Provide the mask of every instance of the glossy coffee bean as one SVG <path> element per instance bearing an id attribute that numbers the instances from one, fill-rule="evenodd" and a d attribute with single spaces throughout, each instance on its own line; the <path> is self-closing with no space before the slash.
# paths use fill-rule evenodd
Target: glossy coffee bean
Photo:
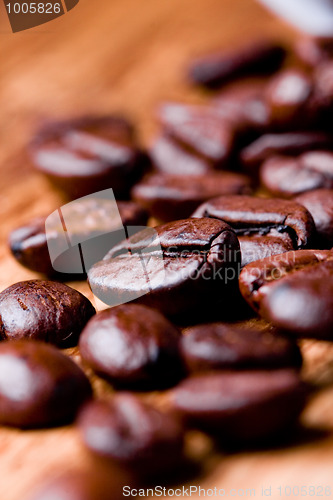
<path id="1" fill-rule="evenodd" d="M 231 126 L 228 121 L 222 119 L 221 115 L 217 113 L 214 109 L 207 106 L 197 106 L 178 103 L 165 103 L 159 110 L 159 119 L 168 135 L 195 154 L 199 155 L 211 162 L 218 167 L 222 167 L 227 165 L 229 159 L 233 148 L 234 136 Z"/>
<path id="2" fill-rule="evenodd" d="M 304 154 L 297 158 L 285 157 L 273 157 L 262 164 L 260 171 L 260 179 L 263 186 L 276 196 L 290 197 L 298 194 L 316 189 L 324 188 L 329 189 L 333 189 L 333 154 L 329 152 L 314 151 Z"/>
<path id="3" fill-rule="evenodd" d="M 104 259 L 91 268 L 88 275 L 90 285 L 94 293 L 104 302 L 110 304 L 121 304 L 135 299 L 144 304 L 158 309 L 168 315 L 175 315 L 205 311 L 207 306 L 229 294 L 237 279 L 240 258 L 239 243 L 233 230 L 224 222 L 214 219 L 184 219 L 142 231 L 110 250 Z"/>
<path id="4" fill-rule="evenodd" d="M 70 422 L 74 417 L 80 405 L 91 397 L 91 388 L 88 379 L 79 367 L 68 357 L 52 346 L 31 340 L 21 340 L 17 341 L 8 341 L 0 343 L 0 424 L 23 428 L 33 428 L 58 425 Z"/>
<path id="5" fill-rule="evenodd" d="M 241 151 L 240 158 L 244 166 L 248 169 L 255 170 L 266 160 L 277 155 L 285 155 L 296 156 L 306 151 L 322 149 L 332 149 L 333 143 L 333 137 L 329 134 L 322 132 L 291 132 L 275 134 L 265 134 L 246 147 Z"/>
<path id="6" fill-rule="evenodd" d="M 78 420 L 78 426 L 83 440 L 88 449 L 95 454 L 124 465 L 137 473 L 150 476 L 161 473 L 166 474 L 168 470 L 177 468 L 183 459 L 183 428 L 176 418 L 170 414 L 163 413 L 132 395 L 124 393 L 115 395 L 110 401 L 94 401 L 85 406 L 80 413 Z"/>
<path id="7" fill-rule="evenodd" d="M 39 280 L 30 280 L 17 283 L 0 292 L 0 339 L 5 340 L 32 339 L 47 342 L 63 348 L 76 345 L 81 331 L 87 322 L 95 313 L 95 309 L 86 297 L 74 289 L 64 284 L 56 282 Z"/>
<path id="8" fill-rule="evenodd" d="M 270 109 L 272 122 L 276 125 L 287 129 L 295 125 L 302 127 L 308 122 L 310 118 L 309 102 L 313 91 L 313 81 L 306 73 L 296 69 L 288 69 L 282 71 L 274 77 L 273 77 L 268 85 L 265 93 L 266 101 Z"/>
<path id="9" fill-rule="evenodd" d="M 180 375 L 181 369 L 179 354 L 179 348 L 180 332 L 161 314 L 155 310 L 141 305 L 127 304 L 103 311 L 94 317 L 85 327 L 80 337 L 80 352 L 83 359 L 93 370 L 116 385 L 125 385 L 134 388 L 160 388 L 166 385 L 174 383 Z"/>
<path id="10" fill-rule="evenodd" d="M 253 79 L 247 79 L 231 84 L 225 88 L 214 98 L 212 103 L 214 108 L 220 115 L 223 119 L 228 121 L 237 135 L 237 139 L 239 134 L 243 135 L 253 132 L 262 132 L 271 126 L 271 111 L 265 99 L 265 89 L 267 84 L 265 80 Z"/>
<path id="11" fill-rule="evenodd" d="M 224 196 L 212 199 L 203 204 L 194 212 L 193 217 L 204 217 L 215 218 L 225 221 L 233 228 L 239 239 L 242 255 L 242 265 L 246 265 L 251 262 L 262 258 L 296 249 L 303 248 L 308 246 L 315 231 L 313 219 L 309 212 L 296 202 L 276 198 L 270 199 L 236 195 L 234 196 Z"/>
<path id="12" fill-rule="evenodd" d="M 291 334 L 301 337 L 310 337 L 329 340 L 333 339 L 333 252 L 322 250 L 301 250 L 271 257 L 248 265 L 241 271 L 239 282 L 242 295 L 253 308 L 263 317 L 269 321 L 275 326 L 284 330 Z"/>
<path id="13" fill-rule="evenodd" d="M 269 73 L 276 70 L 281 64 L 285 55 L 285 51 L 281 46 L 269 41 L 258 41 L 228 52 L 227 51 L 204 56 L 193 61 L 189 69 L 188 75 L 190 80 L 195 83 L 210 88 L 215 88 L 220 86 L 227 81 L 233 79 L 246 75 L 261 74 Z"/>
<path id="14" fill-rule="evenodd" d="M 67 471 L 61 475 L 45 482 L 41 485 L 37 486 L 34 492 L 28 494 L 26 500 L 111 500 L 120 500 L 123 496 L 123 486 L 131 483 L 124 471 L 110 466 L 101 473 L 100 468 L 94 467 L 83 470 L 79 470 Z"/>
<path id="15" fill-rule="evenodd" d="M 285 337 L 280 335 L 270 327 L 262 328 L 241 328 L 231 324 L 223 323 L 208 323 L 184 329 L 180 344 L 182 357 L 187 368 L 190 372 L 216 370 L 260 369 L 264 368 L 268 369 L 286 367 L 299 367 L 302 362 L 302 356 L 297 345 Z"/>
<path id="16" fill-rule="evenodd" d="M 38 217 L 11 232 L 9 239 L 9 245 L 12 253 L 19 263 L 31 270 L 45 274 L 49 276 L 61 277 L 60 269 L 64 269 L 63 278 L 68 278 L 64 271 L 75 273 L 76 278 L 84 279 L 86 275 L 82 265 L 82 256 L 84 259 L 83 266 L 88 269 L 92 263 L 96 262 L 102 258 L 110 247 L 120 241 L 124 236 L 123 226 L 132 225 L 145 225 L 149 214 L 139 205 L 133 202 L 118 202 L 97 198 L 83 198 L 58 209 L 62 216 L 54 212 L 49 218 L 43 217 Z M 49 248 L 50 244 L 54 248 L 59 250 L 60 255 L 53 263 L 50 258 Z M 45 229 L 46 218 L 47 220 L 47 237 Z M 119 234 L 117 242 L 116 230 Z M 70 238 L 70 245 L 67 243 Z"/>
<path id="17" fill-rule="evenodd" d="M 317 235 L 317 243 L 320 248 L 331 248 L 333 245 L 333 189 L 319 189 L 304 193 L 296 197 L 294 200 L 303 205 L 311 214 L 315 223 Z"/>
<path id="18" fill-rule="evenodd" d="M 187 379 L 174 389 L 172 395 L 173 404 L 180 414 L 192 425 L 219 436 L 222 442 L 239 444 L 243 446 L 250 442 L 271 437 L 282 431 L 287 431 L 297 419 L 305 403 L 305 390 L 296 371 L 288 369 L 265 371 L 221 372 L 206 374 Z"/>
<path id="19" fill-rule="evenodd" d="M 145 160 L 135 141 L 133 126 L 126 120 L 116 116 L 106 116 L 104 117 L 86 117 L 60 122 L 55 122 L 45 126 L 36 136 L 30 147 L 31 159 L 37 169 L 47 176 L 54 186 L 72 199 L 76 198 L 108 188 L 112 188 L 117 196 L 127 196 L 130 188 L 142 174 L 145 164 Z"/>
<path id="20" fill-rule="evenodd" d="M 166 174 L 183 176 L 200 175 L 204 175 L 208 173 L 212 170 L 212 166 L 209 161 L 190 152 L 170 138 L 165 135 L 162 135 L 156 139 L 149 152 L 152 163 L 156 170 Z"/>
<path id="21" fill-rule="evenodd" d="M 212 172 L 208 174 L 199 176 L 183 177 L 174 175 L 160 174 L 153 174 L 145 178 L 132 189 L 132 195 L 135 200 L 143 206 L 155 217 L 163 221 L 170 221 L 179 219 L 190 216 L 193 211 L 202 203 L 210 198 L 225 194 L 247 194 L 251 191 L 249 178 L 240 174 L 229 172 Z"/>

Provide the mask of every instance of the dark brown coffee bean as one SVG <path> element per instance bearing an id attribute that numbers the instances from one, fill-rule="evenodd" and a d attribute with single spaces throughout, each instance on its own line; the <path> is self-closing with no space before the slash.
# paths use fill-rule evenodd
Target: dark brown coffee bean
<path id="1" fill-rule="evenodd" d="M 109 401 L 98 401 L 92 402 L 85 406 L 80 413 L 78 423 L 82 438 L 87 448 L 95 454 L 124 465 L 142 475 L 153 475 L 166 472 L 179 466 L 183 459 L 183 428 L 176 418 L 170 414 L 163 413 L 132 395 L 124 393 L 115 396 Z"/>
<path id="2" fill-rule="evenodd" d="M 282 255 L 270 257 L 248 265 L 243 269 L 239 280 L 241 293 L 248 302 L 259 314 L 279 328 L 283 329 L 296 336 L 331 340 L 333 331 L 333 252 L 322 250 L 300 250 L 295 252 L 289 252 Z"/>
<path id="3" fill-rule="evenodd" d="M 264 329 L 254 328 L 242 328 L 226 323 L 210 323 L 187 328 L 183 332 L 180 345 L 182 357 L 186 366 L 189 371 L 229 370 L 250 369 L 293 367 L 299 367 L 302 363 L 302 356 L 297 345 L 285 337 L 280 335 L 269 326 Z"/>
<path id="4" fill-rule="evenodd" d="M 277 196 L 290 197 L 308 191 L 321 188 L 333 189 L 333 154 L 328 152 L 311 152 L 303 155 L 296 159 L 288 157 L 273 157 L 262 164 L 260 171 L 260 179 L 263 186 L 272 193 Z"/>
<path id="5" fill-rule="evenodd" d="M 210 172 L 212 169 L 212 165 L 206 160 L 189 152 L 170 138 L 164 135 L 162 135 L 156 139 L 152 147 L 149 152 L 152 163 L 155 168 L 162 173 L 182 176 L 195 175 L 203 175 Z"/>
<path id="6" fill-rule="evenodd" d="M 310 213 L 297 203 L 281 199 L 269 199 L 234 195 L 236 196 L 224 196 L 212 199 L 203 204 L 194 212 L 193 217 L 204 217 L 215 218 L 225 221 L 233 228 L 239 239 L 242 255 L 242 265 L 246 265 L 251 262 L 269 256 L 308 246 L 314 231 L 314 223 Z"/>
<path id="7" fill-rule="evenodd" d="M 103 311 L 94 317 L 85 327 L 80 337 L 80 352 L 83 360 L 101 376 L 109 380 L 116 385 L 124 385 L 136 388 L 159 388 L 175 382 L 180 376 L 179 342 L 181 333 L 161 314 L 155 310 L 141 305 L 127 304 Z"/>
<path id="8" fill-rule="evenodd" d="M 107 470 L 101 472 L 99 468 L 95 467 L 84 470 L 75 470 L 65 473 L 46 482 L 40 486 L 31 494 L 29 494 L 26 500 L 116 500 L 121 500 L 123 497 L 123 489 L 124 485 L 129 485 L 130 481 L 124 471 L 110 465 L 109 464 Z"/>
<path id="9" fill-rule="evenodd" d="M 249 169 L 256 170 L 263 162 L 271 157 L 278 155 L 291 155 L 296 156 L 306 151 L 321 149 L 332 149 L 333 145 L 333 137 L 329 134 L 322 132 L 307 132 L 292 132 L 276 134 L 265 134 L 241 151 L 241 160 L 244 166 Z"/>
<path id="10" fill-rule="evenodd" d="M 266 81 L 255 79 L 248 79 L 244 81 L 234 83 L 223 89 L 213 101 L 214 109 L 220 114 L 222 118 L 230 123 L 236 133 L 244 134 L 257 131 L 261 132 L 268 129 L 271 124 L 271 112 L 264 98 L 265 89 L 266 85 Z"/>
<path id="11" fill-rule="evenodd" d="M 200 85 L 211 88 L 215 88 L 220 86 L 228 80 L 237 78 L 245 75 L 262 74 L 267 74 L 279 68 L 285 56 L 285 51 L 281 46 L 269 41 L 257 41 L 257 42 L 244 46 L 232 51 L 216 53 L 199 58 L 193 61 L 189 69 L 189 79 L 193 82 Z"/>
<path id="12" fill-rule="evenodd" d="M 133 202 L 122 202 L 92 197 L 77 200 L 63 207 L 49 216 L 36 218 L 12 232 L 9 238 L 9 245 L 12 253 L 19 263 L 30 269 L 50 276 L 61 277 L 61 269 L 63 273 L 62 278 L 68 278 L 65 273 L 75 274 L 77 278 L 85 279 L 85 270 L 103 257 L 110 247 L 120 241 L 124 236 L 123 226 L 132 225 L 145 225 L 149 216 L 144 208 Z M 53 263 L 51 262 L 49 248 L 50 244 L 59 254 Z M 47 237 L 45 231 L 46 218 L 47 220 Z M 71 247 L 67 241 L 70 240 Z"/>
<path id="13" fill-rule="evenodd" d="M 93 291 L 102 301 L 111 305 L 124 303 L 135 299 L 146 305 L 156 308 L 169 315 L 175 315 L 198 310 L 205 311 L 206 306 L 227 295 L 237 279 L 240 258 L 239 243 L 233 230 L 225 223 L 218 220 L 205 218 L 206 219 L 184 219 L 141 231 L 111 250 L 104 259 L 91 268 L 88 274 L 90 285 Z"/>
<path id="14" fill-rule="evenodd" d="M 305 390 L 296 371 L 289 369 L 266 371 L 224 372 L 201 375 L 186 380 L 173 390 L 173 402 L 175 407 L 192 425 L 197 426 L 210 433 L 218 434 L 223 442 L 230 443 L 236 442 L 244 446 L 248 442 L 271 437 L 282 430 L 286 431 L 297 419 L 305 403 Z"/>
<path id="15" fill-rule="evenodd" d="M 80 405 L 91 396 L 91 387 L 88 379 L 79 367 L 68 357 L 52 346 L 31 340 L 20 340 L 0 342 L 0 424 L 23 428 L 33 428 L 58 425 L 70 422 L 74 417 Z"/>
<path id="16" fill-rule="evenodd" d="M 43 128 L 37 135 L 30 148 L 33 163 L 55 186 L 72 199 L 76 198 L 108 188 L 112 188 L 117 196 L 127 196 L 130 188 L 142 174 L 145 164 L 145 160 L 135 141 L 133 127 L 127 120 L 116 116 L 107 116 L 105 117 L 86 117 L 60 122 L 51 123 Z"/>
<path id="17" fill-rule="evenodd" d="M 229 172 L 212 172 L 206 175 L 198 176 L 184 177 L 157 173 L 148 176 L 135 186 L 132 191 L 132 195 L 136 201 L 142 205 L 155 217 L 163 221 L 170 221 L 179 219 L 190 216 L 193 211 L 202 203 L 210 198 L 225 194 L 249 194 L 251 190 L 249 178 L 240 174 Z"/>
<path id="18" fill-rule="evenodd" d="M 39 280 L 30 280 L 16 283 L 0 293 L 0 338 L 4 340 L 31 339 L 44 341 L 62 347 L 68 347 L 76 345 L 82 329 L 90 318 L 95 314 L 95 309 L 87 298 L 77 291 L 64 284 L 56 282 Z"/>
<path id="19" fill-rule="evenodd" d="M 266 100 L 271 112 L 271 119 L 274 124 L 287 129 L 296 126 L 304 127 L 312 117 L 308 106 L 313 90 L 313 83 L 311 78 L 303 72 L 297 69 L 288 69 L 282 71 L 273 78 L 268 85 L 265 94 Z"/>
<path id="20" fill-rule="evenodd" d="M 296 201 L 306 207 L 306 208 L 311 214 L 314 220 L 317 232 L 317 242 L 319 247 L 326 248 L 331 248 L 333 245 L 333 189 L 319 189 L 304 193 L 295 198 Z"/>
<path id="21" fill-rule="evenodd" d="M 216 113 L 214 109 L 207 106 L 197 106 L 178 103 L 167 103 L 160 107 L 159 114 L 159 118 L 167 134 L 191 152 L 199 155 L 211 162 L 217 167 L 222 167 L 227 164 L 233 148 L 234 138 L 234 133 L 228 121 L 222 119 L 221 114 Z"/>

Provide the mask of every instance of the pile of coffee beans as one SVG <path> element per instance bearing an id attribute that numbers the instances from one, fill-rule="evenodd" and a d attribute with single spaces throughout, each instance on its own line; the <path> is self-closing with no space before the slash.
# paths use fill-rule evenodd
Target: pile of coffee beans
<path id="1" fill-rule="evenodd" d="M 189 429 L 204 433 L 223 449 L 247 449 L 272 443 L 281 438 L 291 440 L 311 391 L 302 378 L 302 355 L 299 338 L 333 341 L 333 133 L 330 118 L 333 108 L 333 44 L 301 39 L 292 50 L 266 39 L 226 53 L 211 54 L 191 62 L 187 76 L 207 103 L 163 103 L 157 113 L 161 130 L 147 153 L 138 143 L 133 125 L 120 116 L 88 117 L 47 124 L 32 141 L 29 149 L 33 165 L 47 176 L 67 202 L 82 196 L 48 217 L 42 216 L 13 231 L 8 242 L 17 261 L 40 275 L 38 279 L 17 283 L 0 293 L 0 390 L 0 424 L 23 428 L 42 427 L 74 422 L 91 459 L 112 475 L 117 466 L 139 484 L 180 471 L 192 458 L 185 445 Z M 45 488 L 32 499 L 87 500 L 122 497 L 119 481 L 110 482 L 107 474 L 100 480 L 91 472 L 70 474 Z M 72 276 L 87 280 L 94 294 L 110 308 L 96 314 L 94 307 L 82 294 L 60 282 Z M 83 368 L 58 349 L 78 345 Z M 90 382 L 102 377 L 110 389 L 94 398 Z M 119 203 L 113 203 L 103 192 L 111 187 Z"/>

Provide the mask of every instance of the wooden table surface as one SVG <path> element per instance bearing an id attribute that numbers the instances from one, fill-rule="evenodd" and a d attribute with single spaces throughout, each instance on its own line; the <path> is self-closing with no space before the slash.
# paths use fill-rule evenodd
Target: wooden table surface
<path id="1" fill-rule="evenodd" d="M 0 290 L 17 281 L 36 277 L 32 273 L 19 266 L 10 255 L 6 242 L 9 231 L 33 215 L 46 214 L 61 205 L 61 199 L 38 174 L 32 171 L 24 155 L 24 146 L 39 123 L 45 118 L 70 116 L 90 112 L 124 112 L 135 120 L 143 143 L 148 144 L 156 128 L 153 117 L 156 104 L 163 99 L 203 100 L 201 93 L 188 86 L 184 77 L 186 64 L 190 57 L 212 49 L 225 47 L 263 35 L 292 40 L 294 32 L 272 17 L 252 0 L 80 0 L 78 6 L 69 13 L 45 25 L 12 35 L 2 2 L 0 6 L 0 166 L 1 170 L 0 237 Z M 206 466 L 202 474 L 189 482 L 204 487 L 223 488 L 229 497 L 254 496 L 262 496 L 262 487 L 271 489 L 271 498 L 280 498 L 279 485 L 285 497 L 285 487 L 322 486 L 324 490 L 316 489 L 314 496 L 326 496 L 325 486 L 333 487 L 333 363 L 333 346 L 323 343 L 309 341 L 302 344 L 306 359 L 304 373 L 321 386 L 321 390 L 304 413 L 303 421 L 308 430 L 295 437 L 291 445 L 268 450 L 228 454 L 210 450 L 204 441 L 199 443 L 197 453 L 207 453 Z M 87 458 L 74 429 L 68 428 L 28 432 L 0 428 L 0 500 L 20 500 L 41 480 L 65 470 L 70 465 L 87 463 Z M 77 287 L 89 296 L 87 285 L 75 283 Z M 300 496 L 301 491 L 295 490 L 291 496 Z M 307 496 L 311 496 L 311 490 L 307 489 Z"/>

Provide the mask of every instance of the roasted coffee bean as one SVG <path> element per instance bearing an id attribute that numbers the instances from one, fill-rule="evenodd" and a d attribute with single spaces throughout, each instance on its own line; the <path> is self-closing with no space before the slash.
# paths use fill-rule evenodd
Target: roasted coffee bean
<path id="1" fill-rule="evenodd" d="M 241 273 L 239 281 L 241 293 L 251 306 L 262 316 L 275 326 L 284 330 L 291 334 L 301 337 L 310 337 L 329 340 L 333 340 L 333 252 L 322 250 L 300 250 L 281 255 L 270 257 L 246 266 Z"/>
<path id="2" fill-rule="evenodd" d="M 190 372 L 216 370 L 260 369 L 264 368 L 299 367 L 302 363 L 302 356 L 297 345 L 285 337 L 280 335 L 272 327 L 260 328 L 242 328 L 226 323 L 208 323 L 184 329 L 180 344 L 182 357 L 187 368 Z"/>
<path id="3" fill-rule="evenodd" d="M 266 40 L 256 42 L 236 49 L 236 50 L 217 53 L 204 56 L 193 61 L 189 69 L 189 79 L 193 82 L 200 85 L 211 88 L 215 88 L 220 86 L 227 81 L 233 79 L 246 75 L 261 74 L 266 74 L 274 71 L 279 68 L 285 56 L 285 50 L 278 44 Z"/>
<path id="4" fill-rule="evenodd" d="M 83 360 L 101 376 L 118 385 L 130 386 L 134 388 L 159 388 L 173 383 L 179 378 L 181 370 L 179 354 L 179 348 L 180 332 L 161 314 L 155 310 L 141 305 L 127 304 L 103 311 L 94 317 L 85 327 L 80 337 L 80 352 Z"/>
<path id="5" fill-rule="evenodd" d="M 260 170 L 260 179 L 263 186 L 272 193 L 277 196 L 290 197 L 308 191 L 321 188 L 333 189 L 333 154 L 328 152 L 315 151 L 303 154 L 299 158 L 283 157 L 274 157 L 264 162 Z"/>
<path id="6" fill-rule="evenodd" d="M 110 304 L 121 304 L 135 299 L 146 305 L 157 308 L 168 315 L 179 315 L 189 311 L 193 316 L 197 310 L 204 312 L 207 304 L 211 304 L 229 294 L 237 279 L 240 256 L 239 243 L 234 231 L 225 223 L 218 220 L 205 218 L 206 219 L 184 219 L 141 231 L 110 250 L 104 259 L 91 268 L 88 275 L 90 285 L 94 293 L 104 302 Z"/>
<path id="7" fill-rule="evenodd" d="M 75 470 L 67 472 L 46 482 L 38 487 L 34 492 L 29 494 L 26 500 L 116 500 L 121 500 L 123 497 L 123 486 L 132 484 L 126 473 L 118 467 L 113 468 L 108 464 L 108 469 L 102 472 L 97 467 L 87 468 L 87 470 Z"/>
<path id="8" fill-rule="evenodd" d="M 150 476 L 161 473 L 165 474 L 168 470 L 177 468 L 183 460 L 183 428 L 175 416 L 161 412 L 132 395 L 124 393 L 115 395 L 110 401 L 94 401 L 85 406 L 79 414 L 78 423 L 82 438 L 88 449 L 95 454 L 124 465 L 137 473 Z"/>
<path id="9" fill-rule="evenodd" d="M 291 369 L 265 371 L 221 372 L 206 374 L 184 380 L 172 393 L 172 401 L 177 411 L 192 425 L 214 434 L 218 434 L 222 442 L 245 445 L 249 442 L 271 437 L 282 431 L 287 431 L 290 426 L 295 423 L 305 403 L 305 390 L 297 372 Z"/>
<path id="10" fill-rule="evenodd" d="M 314 223 L 311 214 L 296 202 L 279 199 L 269 199 L 234 195 L 236 196 L 224 196 L 212 199 L 203 204 L 194 212 L 193 217 L 204 217 L 215 218 L 225 221 L 233 228 L 239 239 L 242 255 L 242 265 L 246 265 L 251 262 L 269 256 L 308 246 L 314 231 Z"/>
<path id="11" fill-rule="evenodd" d="M 167 134 L 191 152 L 196 154 L 211 162 L 218 167 L 226 166 L 230 157 L 233 148 L 234 138 L 234 133 L 228 121 L 223 119 L 214 109 L 207 106 L 197 106 L 178 103 L 167 103 L 159 108 L 159 118 Z"/>
<path id="12" fill-rule="evenodd" d="M 133 126 L 126 120 L 116 116 L 108 116 L 104 117 L 86 117 L 60 122 L 55 122 L 45 126 L 37 135 L 30 147 L 31 158 L 36 168 L 48 177 L 52 184 L 69 197 L 73 199 L 108 188 L 112 188 L 117 196 L 127 196 L 130 188 L 142 174 L 146 161 L 135 140 Z"/>
<path id="13" fill-rule="evenodd" d="M 200 176 L 183 177 L 175 175 L 169 175 L 160 173 L 151 175 L 145 178 L 133 188 L 132 193 L 133 198 L 143 206 L 155 217 L 163 221 L 170 221 L 188 217 L 200 204 L 209 199 L 224 194 L 249 194 L 251 190 L 249 178 L 240 174 L 229 172 L 214 172 Z"/>
<path id="14" fill-rule="evenodd" d="M 5 340 L 32 339 L 51 343 L 60 347 L 68 347 L 76 345 L 81 331 L 87 322 L 95 313 L 95 309 L 87 298 L 77 291 L 64 284 L 56 282 L 39 280 L 31 280 L 17 283 L 0 292 L 0 339 Z"/>
<path id="15" fill-rule="evenodd" d="M 182 176 L 195 175 L 204 175 L 208 173 L 212 170 L 212 166 L 210 162 L 200 157 L 189 152 L 170 138 L 164 135 L 162 135 L 156 139 L 149 152 L 150 157 L 153 165 L 157 170 L 163 173 Z"/>
<path id="16" fill-rule="evenodd" d="M 91 397 L 91 387 L 88 379 L 80 368 L 68 357 L 52 346 L 31 340 L 20 340 L 16 341 L 7 341 L 0 343 L 0 424 L 23 428 L 33 428 L 58 425 L 70 422 L 74 417 L 80 405 Z"/>
<path id="17" fill-rule="evenodd" d="M 214 108 L 220 115 L 223 119 L 228 121 L 233 128 L 237 139 L 239 134 L 243 135 L 252 132 L 262 132 L 270 127 L 271 123 L 271 112 L 264 97 L 266 84 L 266 81 L 255 79 L 247 79 L 247 80 L 231 84 L 222 90 L 212 102 Z"/>
<path id="18" fill-rule="evenodd" d="M 266 100 L 271 112 L 271 119 L 273 124 L 289 130 L 294 126 L 302 127 L 307 125 L 312 117 L 309 107 L 310 100 L 313 90 L 313 80 L 305 73 L 296 69 L 289 69 L 282 71 L 273 78 L 268 85 L 265 94 Z"/>
<path id="19" fill-rule="evenodd" d="M 124 236 L 123 226 L 132 225 L 145 225 L 149 214 L 139 205 L 134 202 L 120 202 L 94 197 L 89 197 L 77 200 L 63 207 L 49 216 L 36 218 L 12 232 L 9 238 L 9 245 L 12 253 L 19 263 L 31 270 L 39 272 L 51 277 L 61 277 L 61 269 L 63 273 L 63 278 L 69 278 L 65 273 L 74 274 L 76 278 L 85 279 L 85 270 L 101 259 L 112 245 L 120 241 Z M 51 245 L 58 255 L 55 260 L 51 262 L 49 249 Z M 46 220 L 47 235 L 45 231 Z"/>
<path id="20" fill-rule="evenodd" d="M 295 198 L 296 201 L 304 206 L 311 214 L 314 220 L 317 232 L 317 242 L 319 247 L 326 248 L 331 248 L 333 245 L 333 189 L 319 189 L 304 193 Z"/>
<path id="21" fill-rule="evenodd" d="M 240 157 L 243 164 L 247 169 L 256 170 L 263 162 L 271 157 L 278 155 L 289 155 L 296 156 L 306 151 L 321 149 L 332 149 L 333 145 L 333 136 L 322 132 L 293 132 L 274 134 L 265 134 L 245 148 L 241 152 Z"/>

